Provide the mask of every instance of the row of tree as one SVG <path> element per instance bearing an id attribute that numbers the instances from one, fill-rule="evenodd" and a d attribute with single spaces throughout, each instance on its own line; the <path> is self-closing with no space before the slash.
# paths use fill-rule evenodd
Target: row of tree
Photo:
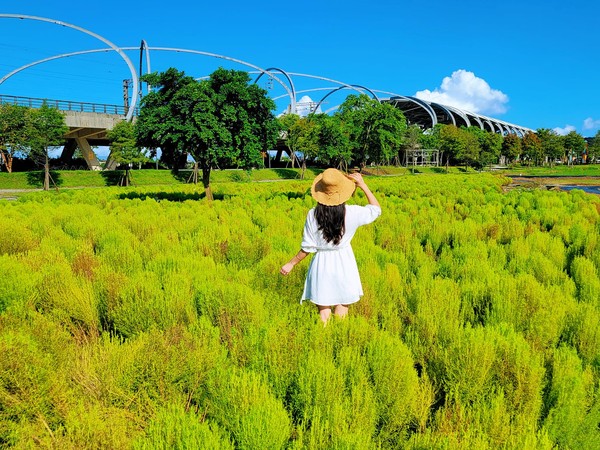
<path id="1" fill-rule="evenodd" d="M 129 164 L 141 162 L 156 156 L 159 148 L 161 161 L 171 168 L 182 167 L 190 156 L 202 172 L 202 180 L 207 196 L 211 199 L 210 172 L 214 167 L 236 167 L 246 169 L 262 166 L 267 151 L 279 145 L 286 147 L 293 163 L 306 168 L 307 163 L 344 168 L 349 165 L 363 167 L 369 164 L 398 164 L 406 159 L 407 153 L 420 149 L 438 149 L 443 162 L 479 168 L 499 162 L 510 163 L 518 161 L 538 165 L 559 160 L 571 161 L 580 158 L 594 160 L 600 155 L 600 133 L 588 144 L 583 137 L 574 131 L 563 137 L 548 128 L 521 136 L 510 134 L 504 136 L 474 127 L 468 128 L 437 124 L 433 129 L 424 131 L 416 125 L 409 125 L 402 112 L 387 103 L 382 103 L 365 95 L 349 95 L 333 115 L 311 113 L 306 118 L 290 113 L 277 118 L 273 114 L 276 105 L 263 88 L 251 83 L 247 72 L 219 68 L 206 79 L 197 80 L 171 67 L 166 72 L 147 74 L 141 78 L 153 88 L 142 99 L 139 116 L 132 122 L 122 122 L 108 132 L 112 162 Z M 11 172 L 13 156 L 20 153 L 39 160 L 46 168 L 46 178 L 49 178 L 48 149 L 62 144 L 67 128 L 60 112 L 45 105 L 38 110 L 3 103 L 0 107 L 0 155 L 7 170 Z"/>
<path id="2" fill-rule="evenodd" d="M 64 142 L 64 136 L 68 131 L 63 114 L 59 111 L 44 104 L 40 108 L 34 109 L 12 104 L 0 104 L 0 159 L 8 172 L 12 172 L 13 161 L 16 155 L 20 154 L 32 159 L 39 165 L 43 165 L 45 169 L 44 188 L 48 190 L 50 181 L 49 166 L 49 149 Z"/>
<path id="3" fill-rule="evenodd" d="M 502 135 L 484 130 L 478 127 L 458 127 L 453 125 L 437 124 L 433 129 L 423 131 L 418 125 L 408 125 L 401 112 L 387 104 L 382 104 L 364 95 L 349 95 L 338 111 L 331 116 L 320 114 L 303 118 L 293 115 L 279 117 L 280 127 L 285 133 L 287 145 L 293 157 L 300 151 L 303 155 L 303 162 L 317 160 L 329 165 L 353 164 L 363 167 L 368 163 L 387 164 L 407 161 L 407 154 L 418 149 L 434 149 L 440 151 L 442 160 L 447 164 L 463 164 L 470 167 L 479 168 L 501 162 L 508 164 L 518 162 L 537 165 L 552 164 L 558 159 L 562 162 L 593 161 L 600 156 L 600 131 L 589 145 L 583 137 L 574 131 L 562 137 L 551 129 L 538 129 L 521 137 L 515 134 Z"/>

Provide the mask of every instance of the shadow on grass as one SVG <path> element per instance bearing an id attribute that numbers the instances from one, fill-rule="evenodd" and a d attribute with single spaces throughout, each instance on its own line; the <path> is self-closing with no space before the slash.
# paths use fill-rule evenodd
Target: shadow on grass
<path id="1" fill-rule="evenodd" d="M 115 186 L 119 185 L 125 174 L 125 170 L 113 170 L 111 171 L 101 171 L 100 174 L 103 178 L 106 186 Z"/>
<path id="2" fill-rule="evenodd" d="M 122 199 L 138 199 L 142 200 L 151 199 L 158 201 L 183 202 L 183 201 L 192 200 L 196 201 L 205 199 L 206 196 L 204 192 L 200 193 L 165 192 L 148 192 L 144 193 L 138 192 L 121 193 L 117 198 Z M 229 194 L 213 193 L 214 200 L 224 200 L 233 196 Z"/>
<path id="3" fill-rule="evenodd" d="M 443 167 L 434 167 L 430 170 L 435 173 L 448 173 L 448 171 Z"/>
<path id="4" fill-rule="evenodd" d="M 268 199 L 279 198 L 287 198 L 288 200 L 295 199 L 302 199 L 306 197 L 311 195 L 310 193 L 310 189 L 305 192 L 292 191 L 284 192 L 279 192 L 269 197 L 268 198 Z"/>
<path id="5" fill-rule="evenodd" d="M 187 169 L 180 169 L 176 170 L 174 168 L 171 172 L 172 176 L 178 181 L 182 183 L 190 183 L 193 176 L 193 170 Z M 202 174 L 201 170 L 198 173 L 198 177 L 201 181 Z"/>
<path id="6" fill-rule="evenodd" d="M 27 173 L 27 184 L 33 187 L 42 188 L 44 184 L 45 175 L 44 171 L 33 171 Z M 59 172 L 50 170 L 50 188 L 59 187 L 63 184 L 63 180 Z"/>
<path id="7" fill-rule="evenodd" d="M 272 169 L 275 174 L 277 174 L 278 177 L 282 179 L 299 179 L 301 175 L 301 171 L 299 171 L 296 169 L 279 168 L 277 169 Z"/>

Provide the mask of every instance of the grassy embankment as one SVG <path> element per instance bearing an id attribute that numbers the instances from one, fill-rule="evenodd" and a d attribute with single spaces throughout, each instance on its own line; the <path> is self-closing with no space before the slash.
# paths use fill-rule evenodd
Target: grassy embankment
<path id="1" fill-rule="evenodd" d="M 52 177 L 56 186 L 51 187 L 66 188 L 95 187 L 116 186 L 123 175 L 123 171 L 98 172 L 83 170 L 77 171 L 51 171 Z M 494 173 L 511 177 L 525 176 L 530 177 L 576 177 L 580 183 L 587 183 L 580 177 L 600 177 L 600 165 L 578 166 L 530 167 L 522 166 L 494 171 Z M 245 182 L 290 179 L 299 179 L 299 169 L 290 169 L 282 168 L 253 170 L 248 172 L 239 170 L 213 170 L 211 176 L 211 182 L 216 183 L 234 181 Z M 170 185 L 180 185 L 189 183 L 191 171 L 186 170 L 176 174 L 168 170 L 158 170 L 147 169 L 131 171 L 133 186 Z M 375 168 L 371 167 L 366 169 L 367 173 L 377 176 L 390 176 L 410 174 L 424 174 L 447 173 L 451 174 L 476 173 L 473 169 L 467 169 L 460 167 L 427 167 L 404 167 L 387 166 Z M 0 189 L 13 189 L 17 190 L 40 189 L 43 183 L 43 172 L 18 172 L 10 174 L 5 172 L 0 172 Z M 321 169 L 307 169 L 306 179 L 312 179 Z M 589 180 L 586 182 L 596 182 L 597 180 Z"/>

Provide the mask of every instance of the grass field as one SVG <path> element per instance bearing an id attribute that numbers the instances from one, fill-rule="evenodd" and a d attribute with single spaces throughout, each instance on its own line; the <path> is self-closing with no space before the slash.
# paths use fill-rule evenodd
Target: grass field
<path id="1" fill-rule="evenodd" d="M 222 171 L 214 179 L 215 202 L 204 201 L 201 187 L 179 181 L 124 188 L 106 187 L 22 193 L 17 200 L 0 203 L 0 447 L 80 449 L 218 449 L 450 449 L 597 449 L 600 437 L 600 198 L 579 191 L 565 192 L 536 189 L 502 190 L 511 181 L 505 176 L 488 174 L 384 174 L 366 177 L 384 211 L 375 223 L 358 231 L 353 244 L 365 292 L 346 320 L 335 320 L 323 328 L 313 305 L 299 303 L 308 260 L 284 278 L 277 271 L 298 250 L 305 214 L 315 204 L 309 194 L 311 180 L 284 179 L 293 172 L 255 172 L 250 176 L 280 179 L 254 183 L 230 179 L 247 173 Z M 350 202 L 366 204 L 360 192 Z"/>

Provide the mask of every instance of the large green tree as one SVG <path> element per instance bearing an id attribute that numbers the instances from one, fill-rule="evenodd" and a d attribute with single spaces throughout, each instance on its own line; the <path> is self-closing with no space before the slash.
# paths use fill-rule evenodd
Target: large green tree
<path id="1" fill-rule="evenodd" d="M 44 190 L 49 190 L 50 182 L 49 157 L 49 152 L 50 148 L 62 145 L 65 140 L 64 136 L 68 131 L 68 127 L 65 122 L 64 114 L 57 109 L 49 107 L 45 102 L 39 109 L 28 109 L 26 121 L 27 121 L 26 131 L 28 139 L 28 153 L 30 158 L 39 163 L 43 164 L 44 170 L 44 181 L 43 186 Z"/>
<path id="2" fill-rule="evenodd" d="M 278 128 L 272 112 L 275 108 L 274 102 L 267 96 L 267 92 L 255 84 L 250 84 L 250 77 L 246 72 L 219 68 L 207 79 L 198 81 L 171 67 L 165 72 L 145 75 L 141 78 L 156 89 L 143 98 L 139 118 L 136 124 L 136 134 L 138 145 L 151 148 L 160 148 L 164 159 L 174 161 L 191 154 L 202 170 L 202 179 L 207 198 L 212 199 L 210 184 L 210 173 L 213 167 L 231 165 L 247 169 L 262 165 L 262 153 L 273 146 L 277 136 Z"/>
<path id="3" fill-rule="evenodd" d="M 0 157 L 8 173 L 12 172 L 12 165 L 15 154 L 26 149 L 27 145 L 27 120 L 28 108 L 22 106 L 10 104 L 0 104 Z"/>
<path id="4" fill-rule="evenodd" d="M 403 143 L 407 126 L 405 118 L 402 112 L 388 103 L 382 103 L 363 94 L 357 95 L 351 94 L 344 101 L 336 114 L 340 117 L 349 139 L 353 162 L 363 168 L 369 162 L 379 163 L 388 162 L 397 155 Z"/>

